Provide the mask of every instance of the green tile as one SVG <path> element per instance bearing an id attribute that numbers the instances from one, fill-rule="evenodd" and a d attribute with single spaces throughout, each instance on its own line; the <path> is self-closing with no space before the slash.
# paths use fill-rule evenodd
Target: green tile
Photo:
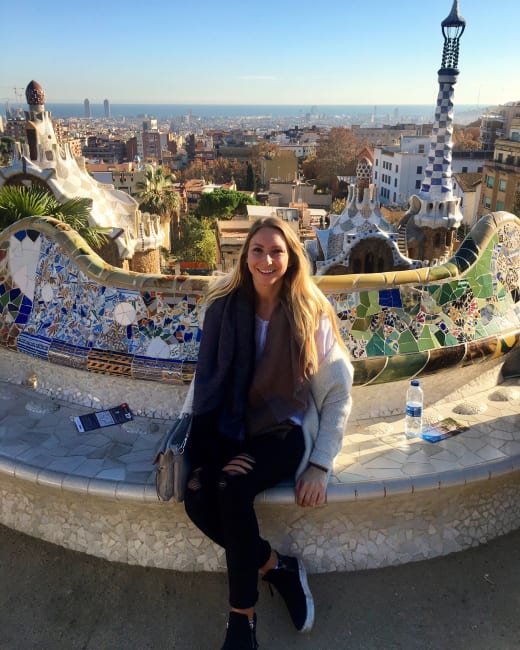
<path id="1" fill-rule="evenodd" d="M 418 352 L 419 350 L 418 342 L 415 338 L 409 330 L 403 332 L 399 338 L 399 347 L 401 354 L 405 354 L 409 353 Z"/>
<path id="2" fill-rule="evenodd" d="M 387 353 L 385 349 L 385 343 L 383 339 L 378 335 L 374 334 L 371 339 L 366 346 L 366 350 L 369 357 L 376 356 L 386 355 Z"/>
<path id="3" fill-rule="evenodd" d="M 452 301 L 453 297 L 453 293 L 452 288 L 450 284 L 446 284 L 441 287 L 440 293 L 438 297 L 438 304 L 443 305 L 447 303 Z"/>
<path id="4" fill-rule="evenodd" d="M 492 276 L 488 274 L 489 275 L 483 275 L 478 278 L 479 291 L 475 290 L 475 295 L 480 298 L 491 298 L 494 294 Z"/>
<path id="5" fill-rule="evenodd" d="M 351 329 L 353 330 L 365 332 L 369 329 L 371 319 L 369 318 L 356 318 L 353 323 Z"/>
<path id="6" fill-rule="evenodd" d="M 438 347 L 438 342 L 436 338 L 432 334 L 428 325 L 425 325 L 422 331 L 418 342 L 419 350 L 425 350 L 432 349 Z"/>
<path id="7" fill-rule="evenodd" d="M 354 385 L 364 385 L 370 383 L 375 380 L 387 364 L 387 357 L 371 357 L 373 358 L 354 359 L 352 361 L 354 369 Z"/>
<path id="8" fill-rule="evenodd" d="M 376 384 L 396 381 L 409 378 L 414 376 L 422 370 L 427 364 L 429 356 L 427 352 L 420 352 L 413 354 L 402 354 L 389 357 L 386 366 L 372 383 Z"/>

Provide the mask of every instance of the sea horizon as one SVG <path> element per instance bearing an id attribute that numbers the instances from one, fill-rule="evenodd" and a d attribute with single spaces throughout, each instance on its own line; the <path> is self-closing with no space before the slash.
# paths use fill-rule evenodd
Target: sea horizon
<path id="1" fill-rule="evenodd" d="M 240 117 L 259 118 L 324 118 L 328 117 L 363 118 L 378 122 L 382 120 L 403 121 L 434 121 L 435 104 L 380 104 L 316 105 L 312 106 L 296 104 L 205 104 L 110 103 L 110 117 L 114 119 L 119 118 L 137 118 L 148 117 L 162 119 L 172 119 L 188 115 L 192 118 L 236 118 Z M 54 102 L 46 104 L 46 109 L 50 111 L 54 118 L 85 118 L 84 103 Z M 482 113 L 487 108 L 471 104 L 461 104 L 454 107 L 455 114 Z M 90 102 L 91 119 L 104 118 L 104 103 Z"/>

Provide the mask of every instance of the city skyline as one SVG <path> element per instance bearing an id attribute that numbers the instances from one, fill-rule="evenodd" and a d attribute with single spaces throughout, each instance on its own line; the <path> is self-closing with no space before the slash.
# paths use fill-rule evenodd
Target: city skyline
<path id="1" fill-rule="evenodd" d="M 203 0 L 193 10 L 184 3 L 176 7 L 162 0 L 147 2 L 145 16 L 119 0 L 104 5 L 102 10 L 86 13 L 84 4 L 58 0 L 49 12 L 42 11 L 40 3 L 30 0 L 24 3 L 24 16 L 39 16 L 32 22 L 24 20 L 20 29 L 5 29 L 3 45 L 5 63 L 0 74 L 0 101 L 25 104 L 24 88 L 32 78 L 43 85 L 49 102 L 82 102 L 87 97 L 93 105 L 107 99 L 112 103 L 283 104 L 434 104 L 437 92 L 436 73 L 440 66 L 443 41 L 440 25 L 452 8 L 452 0 L 435 3 L 425 11 L 424 4 L 413 0 L 402 0 L 397 6 L 384 0 L 348 7 L 338 0 L 327 3 L 327 13 L 316 13 L 316 7 L 292 1 L 277 4 L 268 0 L 260 7 L 229 0 L 215 14 L 215 5 Z M 460 75 L 455 91 L 455 103 L 485 106 L 520 100 L 520 75 L 513 73 L 520 60 L 516 31 L 520 15 L 519 0 L 503 0 L 500 4 L 500 27 L 491 29 L 489 4 L 478 0 L 459 0 L 459 10 L 468 25 L 461 40 Z M 12 2 L 3 9 L 4 25 L 19 25 L 21 16 Z M 24 47 L 24 43 L 40 45 Z"/>

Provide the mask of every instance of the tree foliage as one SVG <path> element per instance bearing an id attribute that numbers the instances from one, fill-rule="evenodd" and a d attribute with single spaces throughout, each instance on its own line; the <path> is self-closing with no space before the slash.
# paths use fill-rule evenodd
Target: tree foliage
<path id="1" fill-rule="evenodd" d="M 210 217 L 220 219 L 229 219 L 234 215 L 243 215 L 247 214 L 247 205 L 258 205 L 258 202 L 252 197 L 249 194 L 232 190 L 225 190 L 219 189 L 212 192 L 204 193 L 202 196 L 197 209 L 198 214 L 205 217 Z"/>
<path id="2" fill-rule="evenodd" d="M 185 182 L 192 179 L 199 179 L 203 178 L 208 183 L 220 184 L 229 183 L 234 180 L 238 188 L 245 189 L 247 180 L 247 163 L 235 159 L 223 158 L 221 157 L 214 160 L 202 161 L 197 159 L 191 163 L 177 174 L 178 178 Z"/>
<path id="3" fill-rule="evenodd" d="M 111 228 L 102 228 L 90 226 L 88 221 L 92 203 L 90 198 L 73 198 L 61 204 L 52 193 L 42 188 L 36 187 L 15 186 L 4 185 L 0 190 L 0 230 L 23 218 L 31 216 L 49 216 L 66 223 L 79 233 L 91 247 L 98 248 L 107 242 L 106 233 L 112 230 Z"/>
<path id="4" fill-rule="evenodd" d="M 351 174 L 354 167 L 357 155 L 365 145 L 355 136 L 351 129 L 339 127 L 330 129 L 328 136 L 321 141 L 316 154 L 316 160 L 317 174 L 322 180 L 326 179 L 330 182 L 334 176 Z"/>
<path id="5" fill-rule="evenodd" d="M 174 176 L 161 167 L 149 168 L 145 170 L 145 181 L 137 184 L 139 191 L 137 195 L 139 202 L 141 211 L 159 215 L 163 217 L 168 217 L 175 212 L 179 212 L 181 204 L 180 196 L 173 188 Z"/>
<path id="6" fill-rule="evenodd" d="M 474 127 L 470 128 L 463 128 L 455 129 L 453 135 L 453 150 L 464 151 L 477 150 L 481 148 L 481 144 L 479 140 L 480 134 L 479 129 Z"/>
<path id="7" fill-rule="evenodd" d="M 7 166 L 11 163 L 12 159 L 13 151 L 15 140 L 8 136 L 2 136 L 0 139 L 0 166 Z"/>
<path id="8" fill-rule="evenodd" d="M 207 263 L 212 268 L 215 266 L 216 256 L 216 239 L 214 222 L 210 219 L 203 218 L 201 219 L 192 214 L 188 214 L 183 217 L 181 224 L 180 238 L 173 243 L 172 252 L 180 261 L 198 261 Z"/>

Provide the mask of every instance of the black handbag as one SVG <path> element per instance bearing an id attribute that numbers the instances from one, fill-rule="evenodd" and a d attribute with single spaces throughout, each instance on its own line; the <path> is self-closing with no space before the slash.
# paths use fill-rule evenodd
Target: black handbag
<path id="1" fill-rule="evenodd" d="M 184 500 L 185 489 L 190 469 L 186 451 L 186 447 L 191 430 L 192 418 L 191 413 L 183 413 L 177 419 L 158 447 L 154 461 L 156 467 L 155 480 L 158 499 L 162 501 L 169 501 L 173 498 L 178 503 Z"/>

